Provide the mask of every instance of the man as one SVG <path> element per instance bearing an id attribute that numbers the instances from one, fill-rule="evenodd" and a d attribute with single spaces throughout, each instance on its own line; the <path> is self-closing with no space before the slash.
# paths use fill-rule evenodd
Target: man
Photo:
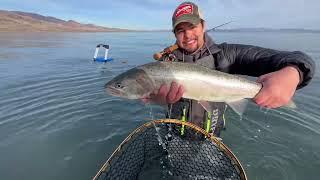
<path id="1" fill-rule="evenodd" d="M 280 51 L 253 46 L 237 44 L 215 44 L 208 34 L 205 31 L 205 22 L 197 5 L 190 2 L 184 2 L 177 7 L 174 12 L 172 18 L 173 31 L 176 38 L 176 43 L 179 48 L 168 55 L 164 56 L 162 60 L 168 60 L 179 61 L 187 63 L 195 63 L 224 72 L 234 74 L 240 74 L 258 77 L 257 82 L 262 83 L 263 87 L 254 99 L 258 106 L 269 108 L 276 108 L 288 104 L 297 89 L 304 87 L 309 83 L 313 76 L 315 69 L 315 65 L 311 58 L 299 51 L 291 52 Z M 152 101 L 161 104 L 172 104 L 170 111 L 170 118 L 174 118 L 181 119 L 184 115 L 191 122 L 201 127 L 205 127 L 205 123 L 208 118 L 212 120 L 211 130 L 216 136 L 220 136 L 220 131 L 224 125 L 224 113 L 227 106 L 223 103 L 213 103 L 214 112 L 206 112 L 204 108 L 197 102 L 193 100 L 181 99 L 184 89 L 182 86 L 173 82 L 170 88 L 163 84 L 158 91 L 151 96 Z"/>

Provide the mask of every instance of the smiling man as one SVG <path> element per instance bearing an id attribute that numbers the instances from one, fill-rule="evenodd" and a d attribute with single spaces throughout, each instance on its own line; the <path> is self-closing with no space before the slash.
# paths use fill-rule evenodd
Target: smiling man
<path id="1" fill-rule="evenodd" d="M 179 47 L 190 53 L 192 53 L 196 51 L 201 48 L 204 44 L 204 21 L 202 16 L 198 8 L 195 4 L 191 3 L 183 3 L 178 7 L 174 13 L 172 18 L 173 26 L 173 30 L 177 39 L 177 43 Z"/>
<path id="2" fill-rule="evenodd" d="M 178 61 L 188 63 L 195 63 L 213 69 L 232 74 L 239 74 L 258 77 L 258 82 L 262 83 L 263 87 L 253 100 L 260 106 L 268 108 L 275 108 L 286 105 L 292 98 L 296 90 L 305 86 L 311 81 L 315 70 L 315 65 L 312 59 L 304 53 L 297 51 L 291 52 L 274 50 L 255 46 L 238 44 L 215 44 L 211 38 L 206 32 L 205 27 L 205 21 L 197 5 L 190 2 L 184 2 L 177 7 L 174 12 L 172 18 L 172 22 L 173 32 L 176 38 L 176 43 L 179 48 L 171 53 L 163 57 L 162 61 Z M 223 103 L 210 103 L 210 112 L 197 102 L 193 100 L 181 98 L 184 91 L 183 87 L 173 82 L 170 88 L 163 84 L 160 88 L 159 91 L 151 95 L 150 99 L 155 102 L 161 104 L 171 104 L 170 109 L 171 118 L 184 119 L 201 127 L 206 127 L 209 120 L 212 128 L 208 131 L 219 137 L 221 129 L 224 127 L 224 113 L 227 106 Z"/>

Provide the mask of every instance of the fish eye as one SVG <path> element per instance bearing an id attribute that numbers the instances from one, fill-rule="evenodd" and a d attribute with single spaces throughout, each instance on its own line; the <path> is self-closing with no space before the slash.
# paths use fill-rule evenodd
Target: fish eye
<path id="1" fill-rule="evenodd" d="M 115 86 L 117 88 L 123 88 L 124 86 L 123 87 L 121 83 L 116 83 Z"/>

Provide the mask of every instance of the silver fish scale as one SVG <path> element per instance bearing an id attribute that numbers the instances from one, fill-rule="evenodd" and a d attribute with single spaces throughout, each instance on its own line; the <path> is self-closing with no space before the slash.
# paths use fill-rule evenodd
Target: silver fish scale
<path id="1" fill-rule="evenodd" d="M 224 100 L 233 101 L 239 100 L 245 98 L 252 98 L 258 93 L 261 88 L 261 84 L 257 83 L 241 77 L 210 69 L 196 64 L 176 62 L 152 62 L 154 63 L 145 64 L 136 68 L 144 70 L 149 77 L 154 81 L 155 87 L 159 87 L 163 83 L 169 84 L 173 81 L 178 81 L 182 83 L 188 90 L 184 97 L 199 100 L 226 101 Z M 206 87 L 202 88 L 202 97 L 197 97 L 198 92 L 193 92 L 196 88 L 194 87 L 201 87 L 201 85 Z M 218 96 L 220 97 L 213 97 Z"/>

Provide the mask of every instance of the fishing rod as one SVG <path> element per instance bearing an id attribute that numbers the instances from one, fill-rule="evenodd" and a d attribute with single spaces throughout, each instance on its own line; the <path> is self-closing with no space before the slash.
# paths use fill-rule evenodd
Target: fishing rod
<path id="1" fill-rule="evenodd" d="M 170 46 L 165 48 L 163 51 L 159 52 L 154 54 L 153 57 L 156 60 L 160 60 L 164 54 L 169 54 L 175 50 L 178 49 L 178 45 L 176 44 L 174 44 Z M 228 24 L 234 21 L 230 21 L 225 23 L 224 23 L 220 25 L 214 27 L 210 29 L 206 30 L 206 32 L 212 31 L 220 27 Z"/>
<path id="2" fill-rule="evenodd" d="M 205 31 L 207 32 L 212 31 L 218 28 L 219 27 L 226 25 L 234 21 L 230 21 L 226 23 L 224 23 L 222 24 L 214 27 L 208 30 Z"/>

